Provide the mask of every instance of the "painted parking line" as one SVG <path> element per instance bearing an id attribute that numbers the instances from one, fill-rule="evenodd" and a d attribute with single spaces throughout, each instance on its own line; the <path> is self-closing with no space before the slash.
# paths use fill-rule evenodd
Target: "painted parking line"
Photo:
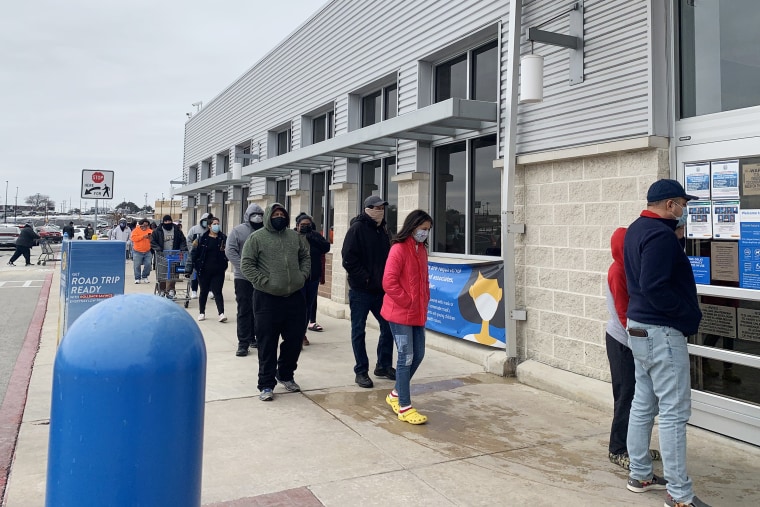
<path id="1" fill-rule="evenodd" d="M 10 281 L 0 281 L 0 289 L 5 288 L 38 288 L 42 287 L 44 280 L 12 280 Z"/>

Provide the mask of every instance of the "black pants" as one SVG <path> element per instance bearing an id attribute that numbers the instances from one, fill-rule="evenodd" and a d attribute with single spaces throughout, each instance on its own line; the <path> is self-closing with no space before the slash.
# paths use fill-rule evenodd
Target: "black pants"
<path id="1" fill-rule="evenodd" d="M 258 347 L 259 368 L 258 379 L 258 389 L 262 390 L 266 388 L 274 389 L 277 379 L 285 381 L 293 380 L 294 374 L 301 351 L 303 338 L 306 330 L 305 316 L 306 310 L 304 295 L 300 290 L 288 296 L 274 296 L 256 289 L 253 295 L 255 319 L 256 324 L 255 331 Z M 280 346 L 279 358 L 276 356 L 280 335 L 283 340 Z"/>
<path id="2" fill-rule="evenodd" d="M 199 309 L 200 313 L 205 313 L 205 309 L 209 291 L 211 291 L 214 295 L 217 308 L 219 314 L 224 313 L 224 302 L 222 292 L 225 274 L 225 271 L 211 272 L 204 270 L 199 278 L 200 291 L 199 298 Z"/>
<path id="3" fill-rule="evenodd" d="M 254 326 L 253 294 L 254 290 L 252 285 L 248 280 L 234 278 L 234 287 L 237 306 L 237 336 L 239 345 L 249 345 L 256 342 L 255 337 Z"/>
<path id="4" fill-rule="evenodd" d="M 23 255 L 26 261 L 26 265 L 31 263 L 30 258 L 30 247 L 17 245 L 14 253 L 9 262 L 12 263 L 21 256 Z"/>
<path id="5" fill-rule="evenodd" d="M 316 301 L 318 290 L 319 284 L 319 280 L 309 281 L 308 279 L 303 286 L 302 291 L 304 294 L 306 306 L 306 316 L 307 322 L 314 322 L 312 315 L 312 308 L 316 308 Z"/>
<path id="6" fill-rule="evenodd" d="M 317 307 L 318 295 L 314 297 L 314 299 L 310 309 L 309 316 L 309 322 L 316 322 Z"/>
<path id="7" fill-rule="evenodd" d="M 633 355 L 630 349 L 606 333 L 606 349 L 610 367 L 614 404 L 614 411 L 610 435 L 609 452 L 615 454 L 627 452 L 627 437 L 630 412 L 635 390 L 635 371 Z"/>
<path id="8" fill-rule="evenodd" d="M 193 291 L 197 291 L 198 289 L 198 282 L 197 273 L 196 271 L 196 276 L 193 276 L 191 279 L 191 290 Z"/>

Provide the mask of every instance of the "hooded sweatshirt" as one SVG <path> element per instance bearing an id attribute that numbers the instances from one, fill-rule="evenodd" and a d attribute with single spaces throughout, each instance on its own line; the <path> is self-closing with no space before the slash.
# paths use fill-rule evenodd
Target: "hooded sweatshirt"
<path id="1" fill-rule="evenodd" d="M 390 248 L 390 238 L 386 229 L 384 220 L 379 224 L 366 213 L 362 213 L 353 220 L 344 240 L 342 250 L 342 265 L 347 272 L 350 289 L 358 290 L 377 295 L 383 294 L 383 275 Z"/>
<path id="2" fill-rule="evenodd" d="M 242 273 L 253 285 L 255 289 L 276 296 L 287 296 L 301 289 L 309 276 L 311 267 L 309 245 L 305 238 L 287 226 L 279 231 L 275 230 L 271 223 L 271 217 L 274 210 L 282 209 L 289 221 L 289 216 L 283 206 L 277 202 L 266 208 L 264 219 L 264 227 L 251 234 L 246 241 L 243 247 L 240 264 Z"/>
<path id="3" fill-rule="evenodd" d="M 247 280 L 240 269 L 241 253 L 244 245 L 248 237 L 256 230 L 250 221 L 251 215 L 258 213 L 263 214 L 264 210 L 258 205 L 254 203 L 249 205 L 244 214 L 244 219 L 242 223 L 234 227 L 230 233 L 227 240 L 225 252 L 227 257 L 233 266 L 234 278 L 238 279 Z M 263 227 L 263 221 L 259 226 Z"/>
<path id="4" fill-rule="evenodd" d="M 606 297 L 607 307 L 610 314 L 610 318 L 606 327 L 606 332 L 616 340 L 628 347 L 628 335 L 626 329 L 627 321 L 626 317 L 629 299 L 624 264 L 624 241 L 627 229 L 620 227 L 613 232 L 610 242 L 613 261 L 608 271 Z"/>
<path id="5" fill-rule="evenodd" d="M 192 243 L 205 233 L 208 229 L 208 217 L 211 215 L 208 213 L 204 213 L 201 217 L 198 224 L 191 227 L 187 234 L 186 238 L 188 246 L 190 251 L 192 251 Z M 204 228 L 201 224 L 202 220 L 207 220 L 207 225 Z"/>

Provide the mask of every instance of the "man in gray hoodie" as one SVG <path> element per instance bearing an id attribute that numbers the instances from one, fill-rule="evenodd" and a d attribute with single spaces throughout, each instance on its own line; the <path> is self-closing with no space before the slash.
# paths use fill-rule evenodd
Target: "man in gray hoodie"
<path id="1" fill-rule="evenodd" d="M 240 267 L 241 252 L 246 241 L 253 232 L 263 227 L 264 210 L 258 205 L 252 202 L 245 211 L 243 223 L 236 226 L 230 232 L 227 240 L 225 252 L 228 259 L 232 264 L 234 273 L 234 285 L 237 307 L 237 326 L 238 348 L 235 356 L 242 357 L 247 356 L 249 347 L 256 348 L 253 302 L 253 285 L 242 273 Z"/>
<path id="2" fill-rule="evenodd" d="M 202 236 L 208 229 L 212 216 L 210 213 L 204 213 L 201 218 L 198 224 L 191 227 L 186 236 L 189 253 L 187 254 L 192 254 L 193 249 L 192 245 L 194 241 Z M 199 296 L 197 295 L 198 285 L 197 276 L 192 278 L 191 283 L 191 296 L 194 300 Z"/>

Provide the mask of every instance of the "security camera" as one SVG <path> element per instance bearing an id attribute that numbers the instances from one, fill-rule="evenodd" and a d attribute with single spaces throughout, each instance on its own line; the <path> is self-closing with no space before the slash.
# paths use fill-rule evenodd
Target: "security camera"
<path id="1" fill-rule="evenodd" d="M 186 115 L 189 119 L 190 118 L 192 117 L 192 113 L 188 112 L 187 111 Z"/>

